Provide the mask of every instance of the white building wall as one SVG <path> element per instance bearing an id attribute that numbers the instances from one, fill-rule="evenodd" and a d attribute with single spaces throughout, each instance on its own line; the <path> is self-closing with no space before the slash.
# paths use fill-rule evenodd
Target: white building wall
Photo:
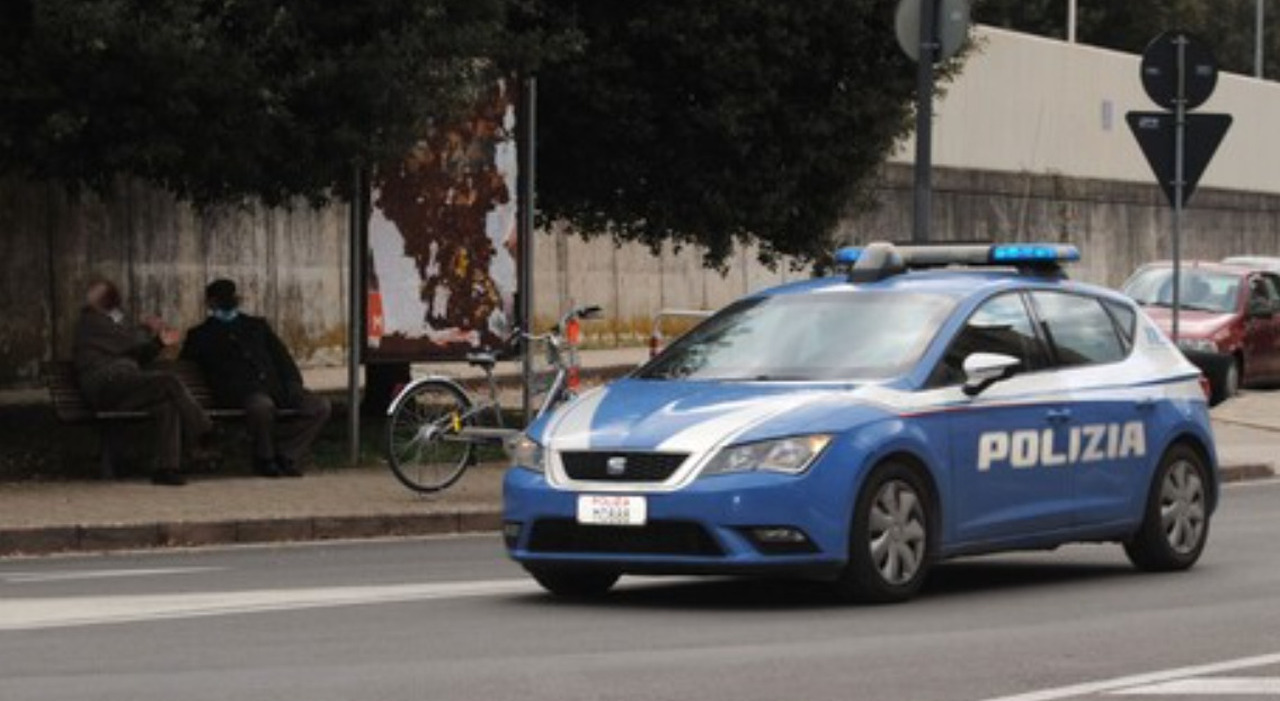
<path id="1" fill-rule="evenodd" d="M 1157 109 L 1142 90 L 1139 74 L 1140 56 L 980 26 L 975 29 L 976 48 L 938 103 L 934 135 L 934 164 L 954 168 L 1020 172 L 1148 183 L 1154 178 L 1124 119 L 1126 111 Z M 1201 182 L 1200 186 L 1280 194 L 1280 84 L 1221 72 L 1216 92 L 1198 111 L 1231 113 L 1235 121 Z M 907 139 L 891 160 L 910 163 L 914 156 L 914 139 Z"/>

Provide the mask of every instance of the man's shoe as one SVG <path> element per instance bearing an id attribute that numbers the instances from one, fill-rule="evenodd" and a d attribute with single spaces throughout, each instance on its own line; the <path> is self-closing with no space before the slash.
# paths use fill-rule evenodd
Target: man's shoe
<path id="1" fill-rule="evenodd" d="M 152 474 L 151 484 L 160 486 L 185 486 L 187 482 L 186 478 L 181 474 L 175 471 L 167 470 L 163 471 L 158 471 Z"/>
<path id="2" fill-rule="evenodd" d="M 277 457 L 275 461 L 275 466 L 278 472 L 281 476 L 293 478 L 298 478 L 304 475 L 293 460 L 283 457 Z"/>
<path id="3" fill-rule="evenodd" d="M 260 459 L 254 461 L 254 473 L 260 477 L 271 478 L 278 478 L 282 476 L 274 460 L 266 459 Z"/>

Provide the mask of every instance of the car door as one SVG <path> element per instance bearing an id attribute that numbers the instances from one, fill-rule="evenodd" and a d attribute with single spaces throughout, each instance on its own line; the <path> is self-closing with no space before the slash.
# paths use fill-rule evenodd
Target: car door
<path id="1" fill-rule="evenodd" d="M 1036 291 L 1029 294 L 1034 314 L 1050 346 L 1056 376 L 1063 384 L 1064 417 L 1055 430 L 1066 459 L 1062 471 L 1070 476 L 1075 496 L 1073 526 L 1087 529 L 1132 519 L 1135 502 L 1144 498 L 1149 474 L 1148 442 L 1160 396 L 1159 388 L 1143 382 L 1136 368 L 1125 367 L 1132 347 L 1134 317 L 1131 309 L 1116 302 L 1110 311 L 1100 298 L 1074 292 Z"/>
<path id="2" fill-rule="evenodd" d="M 1072 497 L 1069 471 L 1043 464 L 1047 455 L 1049 464 L 1057 460 L 1051 436 L 1064 408 L 1052 374 L 1044 372 L 1047 362 L 1045 346 L 1034 325 L 1022 293 L 1013 292 L 996 295 L 979 305 L 956 335 L 929 380 L 932 388 L 945 388 L 960 405 L 949 414 L 948 429 L 951 440 L 951 496 L 946 508 L 950 514 L 951 536 L 957 544 L 995 543 L 1065 528 L 1071 524 Z M 994 384 L 975 397 L 966 397 L 961 390 L 964 358 L 978 352 L 1006 354 L 1020 359 L 1022 364 L 1011 378 Z M 1044 438 L 1049 437 L 1050 448 L 1044 448 Z"/>
<path id="3" fill-rule="evenodd" d="M 1280 317 L 1275 316 L 1280 302 L 1280 289 L 1277 285 L 1275 276 L 1269 273 L 1253 273 L 1249 279 L 1247 298 L 1243 311 L 1245 318 L 1245 369 L 1247 378 L 1252 381 L 1275 378 L 1280 374 Z M 1267 314 L 1259 317 L 1254 312 L 1259 309 L 1264 310 Z"/>
<path id="4" fill-rule="evenodd" d="M 1242 382 L 1246 379 L 1253 381 L 1265 379 L 1276 374 L 1277 364 L 1275 356 L 1276 334 L 1275 316 L 1256 316 L 1253 311 L 1260 307 L 1270 311 L 1275 302 L 1273 289 L 1268 289 L 1266 276 L 1259 272 L 1255 272 L 1249 277 L 1243 293 L 1244 303 L 1239 312 L 1243 314 L 1244 338 L 1242 343 L 1244 358 L 1244 376 L 1239 378 Z"/>

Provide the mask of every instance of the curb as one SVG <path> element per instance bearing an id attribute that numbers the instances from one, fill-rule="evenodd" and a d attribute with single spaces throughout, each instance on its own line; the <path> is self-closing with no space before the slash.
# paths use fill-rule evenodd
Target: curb
<path id="1" fill-rule="evenodd" d="M 0 529 L 0 557 L 31 556 L 75 552 L 96 552 L 241 544 L 254 544 L 347 539 L 368 539 L 398 536 L 442 535 L 499 531 L 501 527 L 501 510 L 494 507 L 448 512 L 342 516 L 297 517 L 201 522 L 179 522 L 140 524 L 114 524 Z"/>
<path id="2" fill-rule="evenodd" d="M 1224 466 L 1219 467 L 1219 477 L 1221 482 L 1228 483 L 1268 479 L 1277 476 L 1272 464 L 1255 463 Z"/>
<path id="3" fill-rule="evenodd" d="M 77 552 L 98 552 L 183 547 L 383 538 L 388 537 L 498 532 L 502 525 L 501 508 L 493 507 L 446 512 L 343 516 L 293 517 L 201 522 L 176 522 L 141 524 L 114 524 L 0 529 L 0 557 L 33 556 Z M 1224 484 L 1275 478 L 1277 473 L 1270 464 L 1243 464 L 1220 467 L 1218 475 Z"/>

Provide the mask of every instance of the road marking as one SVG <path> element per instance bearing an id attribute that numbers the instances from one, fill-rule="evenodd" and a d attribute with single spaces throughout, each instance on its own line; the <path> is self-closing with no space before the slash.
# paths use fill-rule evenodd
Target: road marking
<path id="1" fill-rule="evenodd" d="M 0 632 L 230 615 L 236 614 L 471 597 L 541 591 L 528 579 L 499 580 L 393 585 L 210 592 L 172 594 L 72 597 L 8 598 L 0 601 Z"/>
<path id="2" fill-rule="evenodd" d="M 209 572 L 226 570 L 222 567 L 184 567 L 176 568 L 124 569 L 100 570 L 77 570 L 42 572 L 0 572 L 0 581 L 11 584 L 54 582 L 155 576 L 206 573 Z"/>
<path id="3" fill-rule="evenodd" d="M 1102 694 L 1122 689 L 1134 688 L 1182 679 L 1222 673 L 1257 667 L 1280 664 L 1280 652 L 1201 665 L 1183 667 L 1117 678 L 1109 680 L 1091 682 L 988 699 L 985 701 L 1053 701 L 1075 697 Z"/>
<path id="4" fill-rule="evenodd" d="M 1109 692 L 1109 695 L 1194 695 L 1215 697 L 1225 695 L 1280 695 L 1280 678 L 1258 678 L 1219 677 L 1215 678 L 1199 678 L 1183 679 L 1140 687 Z"/>

